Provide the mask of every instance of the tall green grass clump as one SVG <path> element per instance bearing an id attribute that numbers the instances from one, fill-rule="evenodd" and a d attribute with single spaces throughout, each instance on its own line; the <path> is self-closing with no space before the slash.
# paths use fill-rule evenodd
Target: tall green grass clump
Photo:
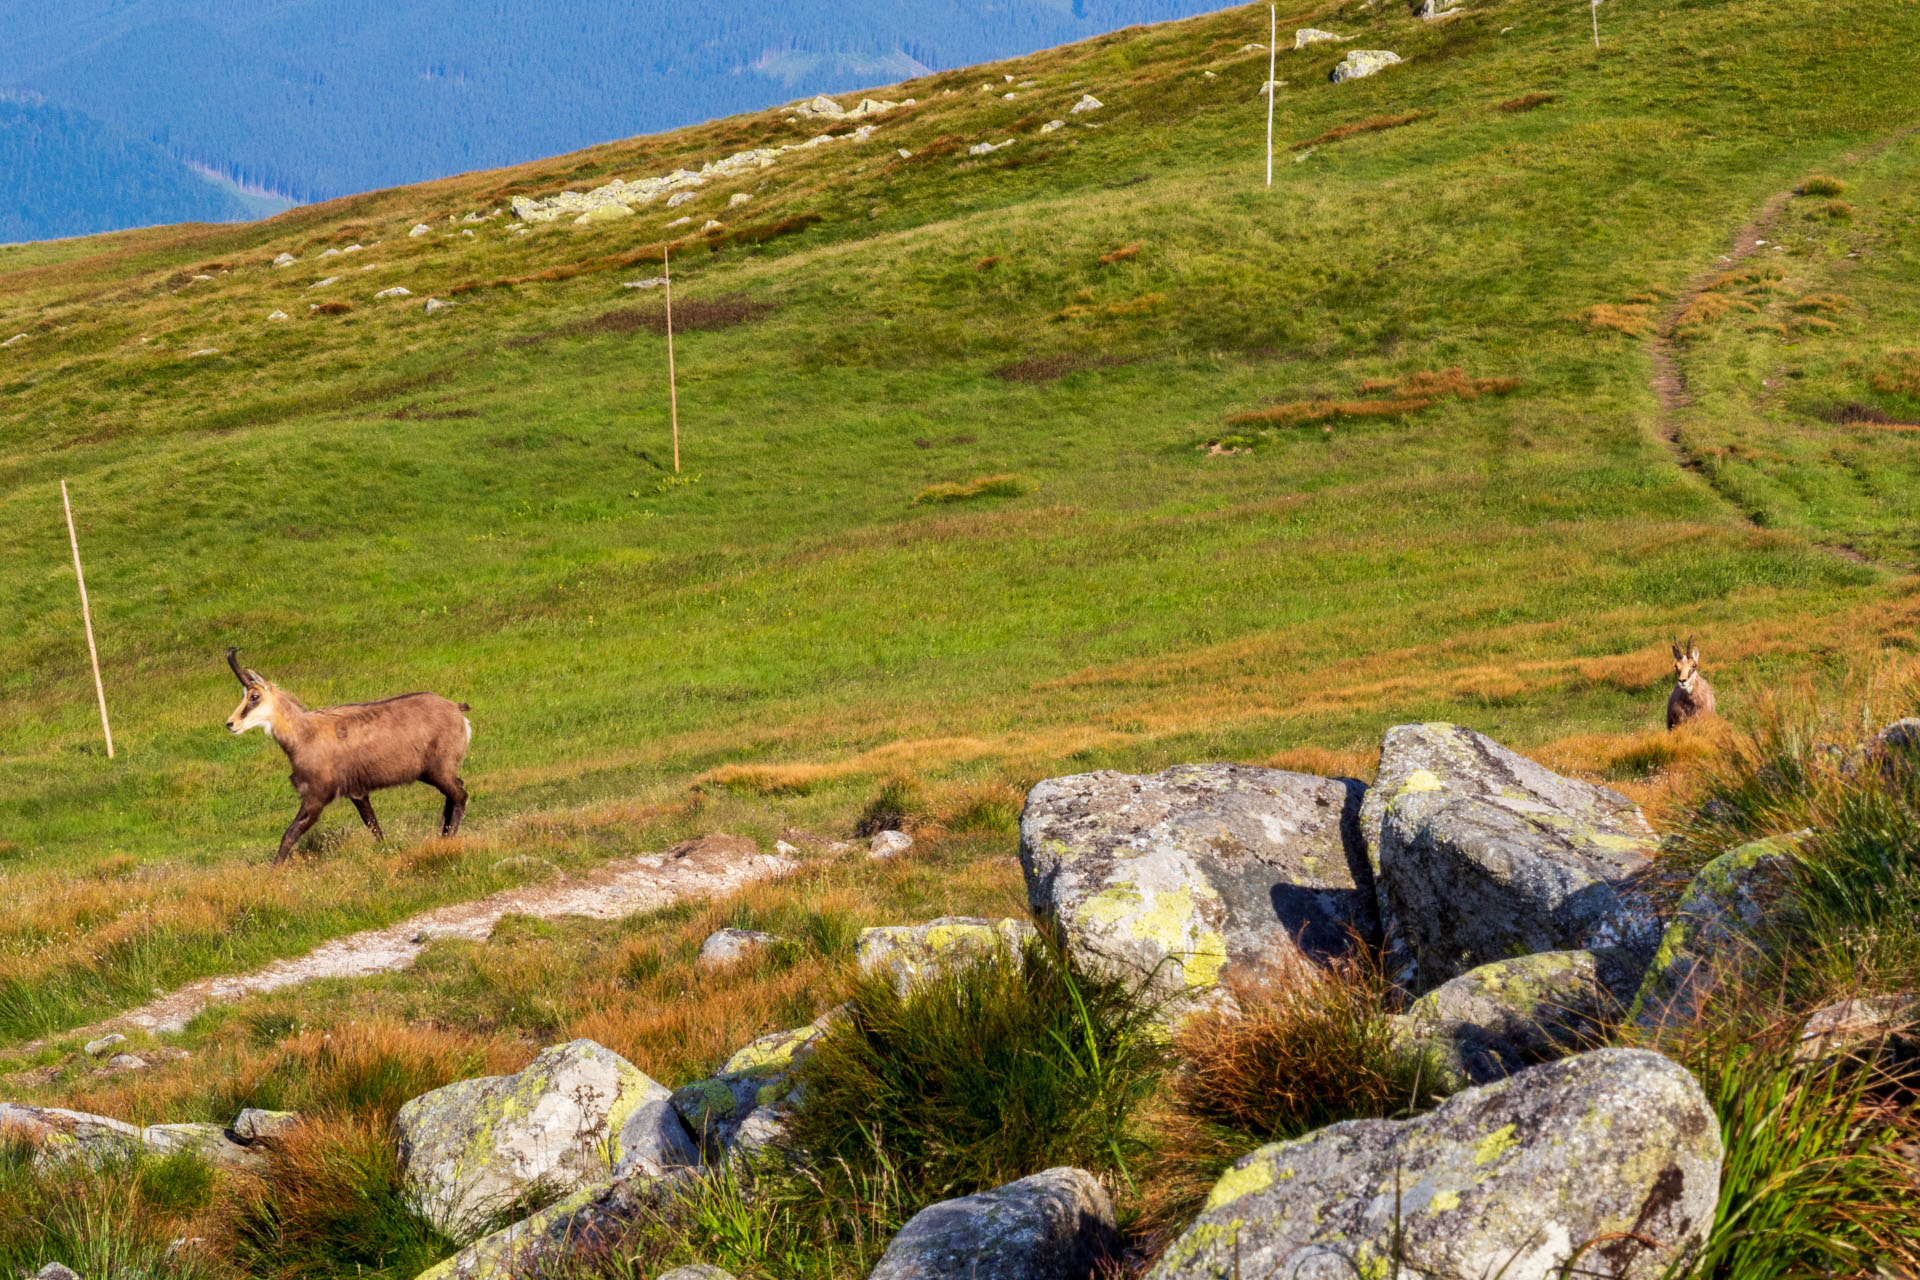
<path id="1" fill-rule="evenodd" d="M 795 1123 L 795 1140 L 826 1164 L 868 1177 L 890 1167 L 902 1182 L 904 1199 L 915 1205 L 987 1188 L 1064 1163 L 1129 1177 L 1129 1158 L 1137 1148 L 1130 1121 L 1169 1060 L 1150 1002 L 1137 988 L 1075 973 L 1055 942 L 1036 942 L 1019 957 L 994 956 L 928 979 L 903 996 L 884 978 L 862 979 L 844 1016 L 801 1070 L 805 1101 Z"/>
<path id="2" fill-rule="evenodd" d="M 187 1152 L 162 1158 L 130 1154 L 125 1159 L 36 1161 L 32 1144 L 0 1136 L 0 1275 L 31 1275 L 55 1261 L 83 1276 L 135 1280 L 161 1276 L 197 1280 L 222 1274 L 211 1253 L 199 1245 L 175 1247 L 174 1241 L 198 1237 L 195 1227 L 214 1201 L 216 1176 L 206 1164 Z"/>

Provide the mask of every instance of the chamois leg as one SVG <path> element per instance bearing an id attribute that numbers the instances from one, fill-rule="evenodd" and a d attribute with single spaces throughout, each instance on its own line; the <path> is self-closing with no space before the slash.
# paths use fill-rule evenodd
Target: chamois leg
<path id="1" fill-rule="evenodd" d="M 302 835 L 316 823 L 325 807 L 327 801 L 313 798 L 303 798 L 299 812 L 284 833 L 274 860 L 275 864 L 283 863 L 290 857 L 294 847 Z"/>
<path id="2" fill-rule="evenodd" d="M 364 823 L 371 832 L 376 841 L 384 841 L 384 836 L 369 798 L 365 796 L 350 797 Z"/>
<path id="3" fill-rule="evenodd" d="M 447 837 L 457 834 L 466 808 L 468 794 L 461 779 L 454 776 L 446 779 L 428 779 L 429 784 L 441 791 L 445 797 L 441 835 Z"/>

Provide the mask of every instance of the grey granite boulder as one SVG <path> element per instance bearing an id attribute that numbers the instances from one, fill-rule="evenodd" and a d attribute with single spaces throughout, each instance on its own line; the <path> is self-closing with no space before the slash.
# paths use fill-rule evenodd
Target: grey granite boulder
<path id="1" fill-rule="evenodd" d="M 1213 999 L 1223 980 L 1258 980 L 1303 962 L 1322 963 L 1378 936 L 1373 887 L 1358 827 L 1362 783 L 1232 764 L 1182 765 L 1148 777 L 1106 771 L 1044 780 L 1030 792 L 1021 824 L 1020 852 L 1030 906 L 1037 917 L 1058 924 L 1074 962 L 1092 970 L 1150 984 L 1175 1013 Z"/>
<path id="2" fill-rule="evenodd" d="M 238 1141 L 250 1144 L 275 1141 L 299 1126 L 302 1119 L 298 1113 L 250 1108 L 240 1111 L 229 1131 Z"/>
<path id="3" fill-rule="evenodd" d="M 1377 780 L 1360 813 L 1381 895 L 1391 975 L 1404 985 L 1428 989 L 1482 964 L 1537 952 L 1621 947 L 1642 961 L 1655 950 L 1661 928 L 1653 903 L 1637 884 L 1658 845 L 1638 806 L 1609 789 L 1561 777 L 1468 728 L 1440 723 L 1395 726 L 1385 733 Z"/>
<path id="4" fill-rule="evenodd" d="M 663 1273 L 655 1280 L 735 1280 L 732 1274 L 718 1267 L 702 1263 L 695 1263 L 676 1268 L 668 1272 Z"/>
<path id="5" fill-rule="evenodd" d="M 856 947 L 856 967 L 864 975 L 885 974 L 902 995 L 924 980 L 985 957 L 1000 956 L 1017 966 L 1022 962 L 1024 946 L 1039 935 L 1026 920 L 965 917 L 943 917 L 919 925 L 871 927 L 860 931 Z"/>
<path id="6" fill-rule="evenodd" d="M 915 1215 L 893 1239 L 869 1278 L 874 1280 L 1086 1280 L 1099 1264 L 1119 1254 L 1114 1212 L 1105 1189 L 1093 1175 L 1077 1168 L 1057 1167 L 982 1193 L 932 1204 Z"/>
<path id="7" fill-rule="evenodd" d="M 63 1109 L 0 1102 L 0 1140 L 18 1140 L 34 1147 L 38 1159 L 78 1159 L 94 1163 L 131 1158 L 144 1150 L 143 1130 L 135 1126 L 103 1116 Z"/>
<path id="8" fill-rule="evenodd" d="M 712 933 L 703 942 L 696 959 L 697 965 L 704 968 L 728 967 L 783 942 L 779 936 L 765 932 L 732 928 L 725 928 Z"/>
<path id="9" fill-rule="evenodd" d="M 647 1209 L 662 1204 L 671 1182 L 633 1176 L 582 1186 L 545 1209 L 466 1245 L 458 1253 L 419 1275 L 415 1280 L 513 1280 L 557 1272 L 564 1275 L 580 1274 L 622 1242 L 630 1225 Z"/>
<path id="10" fill-rule="evenodd" d="M 1675 910 L 1630 1011 L 1631 1020 L 1643 1027 L 1681 1026 L 1693 1020 L 1720 982 L 1751 960 L 1762 945 L 1761 933 L 1791 888 L 1792 851 L 1799 837 L 1787 836 L 1754 841 L 1712 860 L 1697 874 Z"/>
<path id="11" fill-rule="evenodd" d="M 1912 992 L 1850 999 L 1817 1009 L 1804 1023 L 1795 1048 L 1796 1061 L 1825 1061 L 1842 1056 L 1878 1062 L 1905 1078 L 1920 1061 L 1920 993 Z"/>
<path id="12" fill-rule="evenodd" d="M 518 1074 L 464 1080 L 406 1102 L 395 1119 L 404 1191 L 415 1212 L 458 1241 L 474 1240 L 496 1216 L 531 1194 L 573 1189 L 606 1180 L 627 1153 L 623 1146 L 629 1120 L 647 1103 L 667 1100 L 670 1092 L 618 1055 L 591 1040 L 582 1039 L 546 1049 Z"/>
<path id="13" fill-rule="evenodd" d="M 1373 75 L 1386 68 L 1400 63 L 1404 60 L 1394 52 L 1386 50 L 1354 50 L 1347 54 L 1331 73 L 1331 80 L 1336 84 Z"/>
<path id="14" fill-rule="evenodd" d="M 1172 1245 L 1150 1274 L 1151 1280 L 1213 1280 L 1233 1276 L 1326 1280 L 1381 1276 L 1549 1280 L 1572 1263 L 1584 1275 L 1651 1280 L 1709 1232 L 1718 1196 L 1722 1147 L 1714 1112 L 1689 1072 L 1660 1054 L 1613 1048 L 1537 1066 L 1498 1083 L 1465 1091 L 1411 1122 L 1350 1121 L 1252 1152 L 1219 1178 L 1198 1221 Z"/>
<path id="15" fill-rule="evenodd" d="M 1544 952 L 1483 965 L 1446 982 L 1415 1001 L 1408 1013 L 1418 1021 L 1470 1023 L 1502 1040 L 1533 1063 L 1594 1046 L 1605 1029 L 1620 1020 L 1632 998 L 1642 968 L 1623 952 L 1611 950 Z"/>
<path id="16" fill-rule="evenodd" d="M 256 1171 L 266 1168 L 267 1161 L 264 1155 L 233 1139 L 222 1126 L 210 1123 L 174 1123 L 148 1126 L 142 1133 L 144 1147 L 151 1153 L 163 1156 L 186 1152 L 217 1168 L 240 1171 Z"/>
<path id="17" fill-rule="evenodd" d="M 734 1053 L 715 1076 L 683 1086 L 671 1094 L 671 1105 L 694 1138 L 711 1154 L 734 1153 L 750 1154 L 783 1145 L 797 1089 L 796 1068 L 810 1056 L 835 1015 L 834 1010 L 804 1027 L 760 1037 Z"/>
<path id="18" fill-rule="evenodd" d="M 1399 1014 L 1389 1018 L 1394 1045 L 1404 1053 L 1419 1056 L 1421 1093 L 1428 1096 L 1446 1096 L 1475 1085 L 1488 1084 L 1507 1078 L 1529 1065 L 1527 1058 L 1513 1045 L 1477 1024 L 1461 1020 Z"/>

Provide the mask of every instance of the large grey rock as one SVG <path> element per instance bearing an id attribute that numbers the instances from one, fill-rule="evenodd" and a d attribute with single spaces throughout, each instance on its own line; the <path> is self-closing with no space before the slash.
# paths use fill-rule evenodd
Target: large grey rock
<path id="1" fill-rule="evenodd" d="M 234 1137 L 245 1143 L 272 1142 L 285 1136 L 302 1123 L 301 1115 L 292 1112 L 247 1108 L 240 1111 L 230 1129 Z"/>
<path id="2" fill-rule="evenodd" d="M 1316 28 L 1304 28 L 1296 30 L 1296 41 L 1294 47 L 1296 51 L 1317 43 L 1344 41 L 1351 38 Z"/>
<path id="3" fill-rule="evenodd" d="M 894 857 L 909 851 L 913 845 L 913 839 L 904 832 L 896 830 L 885 830 L 874 834 L 869 843 L 869 858 L 884 859 Z"/>
<path id="4" fill-rule="evenodd" d="M 1457 1095 L 1424 1117 L 1409 1121 L 1349 1121 L 1250 1153 L 1219 1179 L 1200 1217 L 1150 1272 L 1151 1280 L 1212 1280 L 1232 1276 L 1341 1280 L 1359 1276 L 1549 1280 L 1578 1258 L 1580 1273 L 1634 1280 L 1654 1278 L 1710 1230 L 1718 1194 L 1722 1148 L 1713 1110 L 1687 1070 L 1656 1053 L 1611 1049 L 1537 1066 L 1506 1080 Z"/>
<path id="5" fill-rule="evenodd" d="M 148 1126 L 142 1133 L 143 1144 L 150 1153 L 164 1156 L 183 1152 L 190 1153 L 212 1166 L 231 1170 L 252 1171 L 263 1169 L 267 1162 L 262 1154 L 234 1140 L 221 1125 L 208 1123 L 174 1123 Z"/>
<path id="6" fill-rule="evenodd" d="M 64 1109 L 0 1103 L 0 1138 L 22 1141 L 35 1148 L 38 1157 L 52 1159 L 76 1158 L 92 1162 L 131 1158 L 144 1150 L 144 1132 L 135 1126 L 106 1117 Z"/>
<path id="7" fill-rule="evenodd" d="M 1335 84 L 1372 75 L 1386 68 L 1404 61 L 1396 53 L 1386 50 L 1355 50 L 1348 53 L 1332 71 L 1331 78 Z"/>
<path id="8" fill-rule="evenodd" d="M 1795 1049 L 1796 1061 L 1823 1061 L 1842 1056 L 1880 1062 L 1904 1076 L 1920 1061 L 1920 993 L 1911 992 L 1844 1000 L 1815 1011 L 1805 1020 Z"/>
<path id="9" fill-rule="evenodd" d="M 1420 1058 L 1420 1091 L 1424 1096 L 1443 1097 L 1476 1085 L 1493 1083 L 1513 1075 L 1529 1064 L 1525 1056 L 1508 1042 L 1477 1024 L 1461 1020 L 1399 1014 L 1389 1017 L 1390 1031 L 1397 1049 Z"/>
<path id="10" fill-rule="evenodd" d="M 1531 1063 L 1594 1046 L 1607 1027 L 1620 1021 L 1633 996 L 1642 967 L 1621 951 L 1544 952 L 1486 964 L 1452 979 L 1415 1001 L 1408 1012 L 1416 1020 L 1438 1023 L 1462 1022 L 1476 1026 L 1511 1046 Z"/>
<path id="11" fill-rule="evenodd" d="M 830 1012 L 807 1026 L 760 1037 L 734 1053 L 716 1076 L 686 1085 L 671 1094 L 672 1105 L 690 1133 L 710 1152 L 751 1154 L 768 1147 L 782 1147 L 797 1088 L 795 1069 L 811 1055 L 834 1015 Z"/>
<path id="12" fill-rule="evenodd" d="M 463 1080 L 407 1102 L 395 1119 L 405 1193 L 414 1211 L 458 1241 L 473 1240 L 499 1214 L 532 1193 L 574 1189 L 605 1180 L 627 1154 L 623 1144 L 629 1121 L 645 1104 L 670 1098 L 670 1092 L 615 1053 L 590 1040 L 581 1039 L 547 1049 L 518 1074 Z"/>
<path id="13" fill-rule="evenodd" d="M 1458 10 L 1462 0 L 1416 0 L 1415 7 L 1416 16 L 1426 20 L 1430 20 L 1445 16 Z"/>
<path id="14" fill-rule="evenodd" d="M 1132 980 L 1149 979 L 1173 1011 L 1212 997 L 1225 979 L 1255 980 L 1303 962 L 1321 963 L 1378 934 L 1374 891 L 1357 824 L 1362 783 L 1231 764 L 1183 765 L 1149 777 L 1106 771 L 1045 780 L 1030 792 L 1022 821 L 1020 851 L 1030 905 L 1037 917 L 1057 922 L 1077 964 Z"/>
<path id="15" fill-rule="evenodd" d="M 893 1239 L 869 1280 L 1087 1280 L 1097 1265 L 1119 1253 L 1114 1214 L 1107 1192 L 1093 1175 L 1076 1168 L 1058 1167 L 979 1194 L 932 1204 L 915 1215 Z"/>
<path id="16" fill-rule="evenodd" d="M 1630 1018 L 1642 1027 L 1684 1026 L 1693 1020 L 1721 982 L 1747 965 L 1760 951 L 1764 926 L 1791 888 L 1792 852 L 1798 837 L 1786 836 L 1752 842 L 1710 861 L 1691 882 L 1664 933 L 1630 1011 Z"/>
<path id="17" fill-rule="evenodd" d="M 125 1044 L 127 1039 L 124 1035 L 114 1033 L 89 1042 L 84 1047 L 84 1051 L 88 1056 L 97 1058 L 108 1055 L 118 1046 Z"/>
<path id="18" fill-rule="evenodd" d="M 1003 957 L 1016 966 L 1022 962 L 1025 945 L 1039 936 L 1033 926 L 1025 920 L 964 917 L 941 917 L 920 925 L 870 927 L 860 932 L 856 946 L 856 966 L 863 975 L 886 974 L 902 996 L 923 980 L 993 955 Z"/>
<path id="19" fill-rule="evenodd" d="M 660 1204 L 671 1182 L 631 1175 L 579 1188 L 543 1210 L 466 1245 L 458 1253 L 419 1275 L 415 1280 L 514 1280 L 551 1273 L 579 1274 L 620 1244 L 631 1224 L 647 1209 Z"/>
<path id="20" fill-rule="evenodd" d="M 622 1126 L 619 1137 L 620 1155 L 613 1168 L 615 1179 L 638 1175 L 657 1179 L 696 1169 L 702 1164 L 701 1153 L 671 1101 L 671 1093 L 662 1087 L 655 1096 L 640 1105 Z"/>
<path id="21" fill-rule="evenodd" d="M 1653 902 L 1637 885 L 1658 844 L 1640 809 L 1608 788 L 1566 779 L 1465 727 L 1438 723 L 1394 726 L 1385 733 L 1377 780 L 1360 811 L 1381 895 L 1391 975 L 1399 982 L 1422 988 L 1435 986 L 1479 965 L 1533 952 L 1622 948 L 1641 961 L 1652 954 L 1661 929 Z"/>
<path id="22" fill-rule="evenodd" d="M 695 1263 L 673 1269 L 658 1276 L 655 1280 L 734 1280 L 733 1275 L 720 1268 L 702 1263 Z"/>

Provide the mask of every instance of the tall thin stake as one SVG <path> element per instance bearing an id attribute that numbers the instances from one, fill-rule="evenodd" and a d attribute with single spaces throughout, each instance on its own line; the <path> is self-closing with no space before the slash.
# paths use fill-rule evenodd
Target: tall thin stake
<path id="1" fill-rule="evenodd" d="M 669 364 L 670 409 L 672 422 L 674 471 L 677 476 L 681 471 L 677 421 L 677 391 L 674 353 L 671 302 L 671 282 L 669 254 L 667 247 L 663 245 L 663 266 L 666 314 L 666 330 Z"/>
<path id="2" fill-rule="evenodd" d="M 1270 5 L 1270 28 L 1269 73 L 1266 86 L 1267 105 L 1266 172 L 1266 185 L 1271 187 L 1273 178 L 1273 150 L 1274 80 L 1277 52 L 1277 5 Z"/>
<path id="3" fill-rule="evenodd" d="M 61 482 L 62 495 L 69 532 L 91 662 L 108 758 L 114 758 L 114 749 L 94 635 L 91 623 L 90 610 L 67 484 L 64 478 Z"/>
<path id="4" fill-rule="evenodd" d="M 1600 36 L 1597 18 L 1599 0 L 1590 0 L 1590 7 L 1593 24 L 1593 37 L 1596 50 L 1600 48 Z"/>

